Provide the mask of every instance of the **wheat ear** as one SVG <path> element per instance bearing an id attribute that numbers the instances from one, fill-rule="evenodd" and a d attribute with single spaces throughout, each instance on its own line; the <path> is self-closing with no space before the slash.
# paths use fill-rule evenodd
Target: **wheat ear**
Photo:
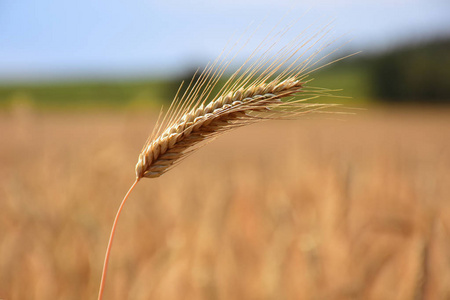
<path id="1" fill-rule="evenodd" d="M 141 153 L 136 168 L 136 178 L 148 177 L 149 178 L 158 177 L 169 170 L 172 166 L 187 154 L 196 145 L 225 131 L 254 122 L 261 119 L 251 113 L 256 113 L 266 112 L 282 104 L 280 98 L 289 96 L 300 91 L 304 83 L 293 78 L 281 82 L 273 81 L 267 84 L 262 84 L 244 89 L 242 88 L 212 102 L 205 107 L 201 106 L 188 112 L 179 120 L 165 130 L 163 134 L 148 144 Z"/>
<path id="2" fill-rule="evenodd" d="M 98 299 L 102 299 L 106 277 L 106 273 L 115 230 L 120 213 L 130 193 L 142 177 L 154 178 L 162 175 L 205 142 L 223 133 L 236 128 L 264 120 L 294 118 L 309 112 L 321 110 L 333 105 L 304 103 L 304 101 L 330 94 L 330 90 L 309 87 L 307 77 L 310 73 L 331 63 L 316 66 L 322 61 L 337 50 L 338 48 L 318 58 L 318 54 L 331 43 L 322 41 L 327 33 L 325 29 L 311 36 L 306 36 L 302 33 L 285 46 L 277 49 L 279 39 L 289 28 L 265 39 L 235 73 L 231 75 L 217 94 L 212 98 L 211 93 L 234 58 L 228 59 L 232 50 L 221 56 L 205 68 L 196 81 L 193 78 L 182 96 L 179 96 L 181 87 L 165 116 L 159 118 L 152 133 L 141 151 L 136 167 L 136 180 L 126 195 L 121 204 L 114 221 L 105 257 Z M 318 50 L 309 53 L 313 46 L 318 46 Z"/>

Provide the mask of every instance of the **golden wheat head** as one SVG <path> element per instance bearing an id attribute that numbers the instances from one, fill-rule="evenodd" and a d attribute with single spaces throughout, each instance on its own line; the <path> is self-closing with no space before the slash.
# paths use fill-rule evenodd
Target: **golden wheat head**
<path id="1" fill-rule="evenodd" d="M 323 39 L 324 35 L 317 34 L 306 38 L 301 35 L 297 37 L 289 44 L 270 55 L 270 51 L 276 46 L 277 40 L 266 49 L 261 46 L 250 57 L 228 80 L 221 89 L 219 93 L 208 102 L 208 98 L 229 64 L 225 59 L 217 60 L 205 69 L 195 83 L 193 79 L 182 97 L 176 96 L 165 117 L 158 121 L 152 134 L 142 149 L 135 169 L 137 180 L 144 177 L 151 178 L 158 177 L 169 170 L 178 162 L 187 155 L 193 152 L 199 144 L 229 130 L 263 120 L 272 119 L 280 119 L 291 117 L 325 108 L 332 105 L 304 103 L 306 100 L 328 94 L 328 90 L 310 87 L 305 79 L 315 65 L 331 53 L 316 60 L 317 56 L 328 44 L 322 45 L 318 50 L 306 57 L 306 52 Z"/>

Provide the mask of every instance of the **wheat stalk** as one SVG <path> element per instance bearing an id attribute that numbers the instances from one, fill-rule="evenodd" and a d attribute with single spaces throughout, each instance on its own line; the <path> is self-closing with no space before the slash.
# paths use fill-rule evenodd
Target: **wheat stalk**
<path id="1" fill-rule="evenodd" d="M 179 96 L 181 87 L 164 117 L 159 117 L 152 133 L 143 147 L 136 165 L 136 179 L 120 205 L 113 224 L 105 257 L 98 299 L 102 300 L 110 253 L 118 218 L 129 195 L 141 178 L 154 178 L 162 175 L 203 144 L 220 134 L 239 127 L 265 120 L 295 118 L 303 114 L 328 108 L 330 104 L 305 103 L 305 101 L 329 94 L 331 90 L 310 87 L 307 77 L 310 73 L 337 60 L 318 66 L 320 62 L 340 48 L 338 48 L 318 58 L 318 54 L 331 44 L 324 40 L 327 34 L 326 27 L 312 36 L 299 35 L 286 45 L 276 50 L 280 38 L 287 33 L 289 27 L 270 37 L 270 33 L 236 72 L 234 72 L 215 96 L 211 97 L 213 90 L 229 66 L 234 57 L 229 58 L 232 51 L 224 52 L 200 74 L 198 80 L 192 79 L 183 95 Z M 308 53 L 314 46 L 319 47 L 314 53 Z"/>

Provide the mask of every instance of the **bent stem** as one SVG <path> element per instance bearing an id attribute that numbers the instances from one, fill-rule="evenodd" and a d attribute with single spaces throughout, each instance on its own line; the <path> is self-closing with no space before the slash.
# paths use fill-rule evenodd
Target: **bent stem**
<path id="1" fill-rule="evenodd" d="M 108 245 L 106 251 L 103 268 L 100 286 L 98 298 L 98 300 L 102 300 L 103 294 L 106 278 L 109 259 L 116 228 L 118 221 L 118 219 L 120 215 L 125 203 L 129 196 L 131 192 L 139 181 L 141 179 L 137 177 L 135 181 L 132 185 L 126 194 L 120 205 L 120 206 L 115 217 L 111 231 L 109 240 Z"/>

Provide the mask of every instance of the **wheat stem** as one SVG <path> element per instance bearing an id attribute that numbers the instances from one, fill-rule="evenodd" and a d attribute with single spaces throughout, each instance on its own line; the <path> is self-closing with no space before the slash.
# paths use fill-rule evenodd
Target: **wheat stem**
<path id="1" fill-rule="evenodd" d="M 125 203 L 129 196 L 131 192 L 137 184 L 139 182 L 140 178 L 136 178 L 136 179 L 128 191 L 123 199 L 117 212 L 112 227 L 108 244 L 106 251 L 103 268 L 101 280 L 98 297 L 98 300 L 101 300 L 103 297 L 103 295 L 105 284 L 109 259 L 113 241 L 117 224 L 118 220 Z"/>

